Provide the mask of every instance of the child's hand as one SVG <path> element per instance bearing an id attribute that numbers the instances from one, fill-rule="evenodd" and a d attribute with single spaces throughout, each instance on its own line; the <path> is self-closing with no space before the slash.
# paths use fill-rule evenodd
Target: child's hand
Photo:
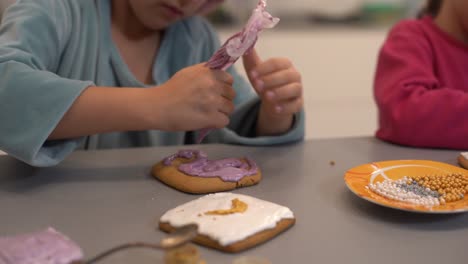
<path id="1" fill-rule="evenodd" d="M 164 113 L 163 117 L 165 130 L 174 131 L 186 131 L 195 130 L 208 127 L 211 128 L 224 128 L 229 122 L 229 116 L 234 110 L 234 105 L 232 101 L 235 96 L 235 92 L 232 87 L 233 79 L 231 75 L 221 70 L 212 70 L 204 66 L 204 64 L 197 65 L 185 68 L 178 72 L 167 82 L 155 90 L 160 89 L 161 102 Z"/>
<path id="2" fill-rule="evenodd" d="M 285 133 L 291 128 L 293 121 L 293 115 L 301 110 L 303 106 L 302 87 L 301 75 L 287 58 L 273 58 L 266 61 L 261 61 L 254 49 L 243 57 L 244 67 L 252 85 L 261 98 L 262 102 L 259 114 L 257 126 L 257 135 L 272 135 Z"/>

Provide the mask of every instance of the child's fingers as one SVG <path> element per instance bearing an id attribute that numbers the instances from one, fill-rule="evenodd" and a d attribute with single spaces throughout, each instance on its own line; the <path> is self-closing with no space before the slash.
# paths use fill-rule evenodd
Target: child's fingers
<path id="1" fill-rule="evenodd" d="M 252 76 L 252 71 L 256 69 L 258 66 L 262 64 L 262 60 L 261 59 L 258 55 L 255 49 L 254 47 L 242 56 L 244 68 L 249 77 L 251 77 L 250 76 L 254 78 L 257 76 Z"/>
<path id="2" fill-rule="evenodd" d="M 255 83 L 259 91 L 270 89 L 276 87 L 287 85 L 287 84 L 297 82 L 301 82 L 301 77 L 299 73 L 293 68 L 289 68 L 284 70 L 274 72 L 270 74 L 263 76 L 260 77 L 255 80 Z"/>
<path id="3" fill-rule="evenodd" d="M 270 74 L 274 72 L 290 68 L 293 68 L 290 60 L 283 58 L 272 58 L 260 64 L 250 72 L 251 75 L 256 78 L 257 77 Z"/>
<path id="4" fill-rule="evenodd" d="M 236 94 L 235 90 L 231 87 L 233 86 L 225 85 L 221 87 L 221 96 L 231 101 L 235 98 Z"/>
<path id="5" fill-rule="evenodd" d="M 216 80 L 217 80 L 226 84 L 231 85 L 234 83 L 234 79 L 233 79 L 232 75 L 224 71 L 220 70 L 211 70 Z"/>
<path id="6" fill-rule="evenodd" d="M 221 112 L 217 112 L 215 115 L 211 116 L 210 117 L 207 121 L 207 123 L 210 123 L 209 127 L 212 128 L 220 129 L 226 127 L 229 123 L 229 116 Z"/>
<path id="7" fill-rule="evenodd" d="M 302 84 L 297 82 L 293 82 L 295 83 L 290 83 L 284 86 L 277 87 L 275 88 L 269 89 L 264 93 L 264 97 L 268 100 L 272 102 L 275 102 L 288 101 L 302 96 Z"/>
<path id="8" fill-rule="evenodd" d="M 203 116 L 205 118 L 204 122 L 206 127 L 215 128 L 222 128 L 226 127 L 229 123 L 229 117 L 234 110 L 234 105 L 231 101 L 226 99 L 223 97 L 219 97 L 215 102 L 211 104 L 212 108 L 210 109 L 208 113 L 204 113 Z"/>
<path id="9" fill-rule="evenodd" d="M 286 101 L 281 102 L 275 105 L 274 109 L 277 114 L 294 114 L 300 112 L 303 107 L 303 97 L 299 97 L 294 99 Z"/>
<path id="10" fill-rule="evenodd" d="M 218 106 L 218 111 L 228 116 L 233 112 L 235 107 L 232 101 L 226 99 L 222 97 L 220 98 L 220 102 Z"/>

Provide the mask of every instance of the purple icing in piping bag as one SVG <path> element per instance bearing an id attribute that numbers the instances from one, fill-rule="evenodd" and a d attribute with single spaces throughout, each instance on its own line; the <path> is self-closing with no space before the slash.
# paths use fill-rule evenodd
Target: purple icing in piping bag
<path id="1" fill-rule="evenodd" d="M 80 248 L 71 240 L 52 228 L 46 230 L 28 234 L 9 237 L 0 237 L 0 264 L 69 264 L 73 262 L 81 260 L 83 258 L 83 254 Z"/>
<path id="2" fill-rule="evenodd" d="M 253 160 L 246 158 L 244 163 L 241 159 L 231 158 L 219 160 L 208 160 L 207 156 L 204 152 L 197 150 L 180 150 L 179 152 L 164 159 L 163 164 L 169 167 L 176 158 L 195 159 L 190 162 L 179 165 L 178 170 L 189 175 L 201 177 L 220 177 L 223 181 L 236 182 L 246 176 L 254 175 L 258 172 L 258 168 L 256 164 Z"/>
<path id="3" fill-rule="evenodd" d="M 260 32 L 266 28 L 273 28 L 279 22 L 279 18 L 272 17 L 266 10 L 266 0 L 260 0 L 257 6 L 254 10 L 246 25 L 241 32 L 239 32 L 230 37 L 214 55 L 210 59 L 206 64 L 206 66 L 212 69 L 218 69 L 225 70 L 235 63 L 239 58 L 254 47 Z M 200 144 L 206 136 L 212 129 L 206 128 L 199 131 L 199 133 L 196 143 Z"/>

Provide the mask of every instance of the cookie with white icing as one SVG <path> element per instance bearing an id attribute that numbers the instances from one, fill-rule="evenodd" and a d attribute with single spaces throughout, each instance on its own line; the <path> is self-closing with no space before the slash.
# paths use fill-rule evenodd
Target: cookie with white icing
<path id="1" fill-rule="evenodd" d="M 458 162 L 463 168 L 468 169 L 468 152 L 462 152 L 458 157 Z"/>
<path id="2" fill-rule="evenodd" d="M 179 227 L 189 224 L 194 223 L 198 225 L 198 234 L 194 240 L 198 244 L 220 250 L 226 252 L 238 252 L 253 247 L 270 239 L 276 236 L 290 227 L 295 223 L 295 218 L 293 213 L 289 208 L 270 202 L 245 195 L 229 193 L 218 193 L 207 195 L 179 206 L 166 212 L 160 219 L 159 226 L 162 231 L 170 232 Z"/>
<path id="3" fill-rule="evenodd" d="M 254 185 L 260 182 L 262 176 L 260 170 L 254 161 L 248 158 L 233 158 L 218 160 L 209 160 L 206 154 L 197 150 L 182 150 L 177 153 L 164 159 L 152 167 L 152 175 L 167 185 L 184 192 L 195 194 L 200 194 L 227 191 L 242 187 Z"/>

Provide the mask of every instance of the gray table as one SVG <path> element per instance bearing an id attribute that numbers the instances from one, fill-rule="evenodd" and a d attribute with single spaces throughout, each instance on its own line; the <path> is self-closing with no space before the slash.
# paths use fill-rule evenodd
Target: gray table
<path id="1" fill-rule="evenodd" d="M 211 264 L 231 263 L 234 258 L 245 255 L 265 256 L 275 263 L 446 263 L 468 263 L 468 214 L 448 215 L 430 215 L 407 213 L 374 205 L 356 197 L 344 186 L 343 175 L 346 170 L 357 165 L 374 161 L 400 159 L 428 159 L 455 164 L 457 151 L 406 148 L 385 143 L 372 138 L 343 138 L 345 139 L 314 140 L 294 145 L 262 148 L 220 145 L 205 145 L 196 147 L 207 152 L 213 158 L 248 155 L 254 158 L 263 170 L 264 178 L 259 185 L 234 191 L 289 206 L 297 216 L 297 224 L 290 230 L 269 242 L 240 254 L 226 254 L 205 248 L 201 249 L 202 256 Z M 80 244 L 86 255 L 91 256 L 100 251 L 122 242 L 139 240 L 156 241 L 165 235 L 156 229 L 158 219 L 166 210 L 198 197 L 178 192 L 151 178 L 148 173 L 152 164 L 177 150 L 177 147 L 150 148 L 88 152 L 76 152 L 59 166 L 51 168 L 32 168 L 6 156 L 0 157 L 0 236 L 36 230 L 52 226 L 64 233 Z M 103 263 L 155 263 L 162 258 L 162 253 L 136 250 L 116 255 Z M 332 160 L 337 163 L 333 166 L 329 165 Z"/>

